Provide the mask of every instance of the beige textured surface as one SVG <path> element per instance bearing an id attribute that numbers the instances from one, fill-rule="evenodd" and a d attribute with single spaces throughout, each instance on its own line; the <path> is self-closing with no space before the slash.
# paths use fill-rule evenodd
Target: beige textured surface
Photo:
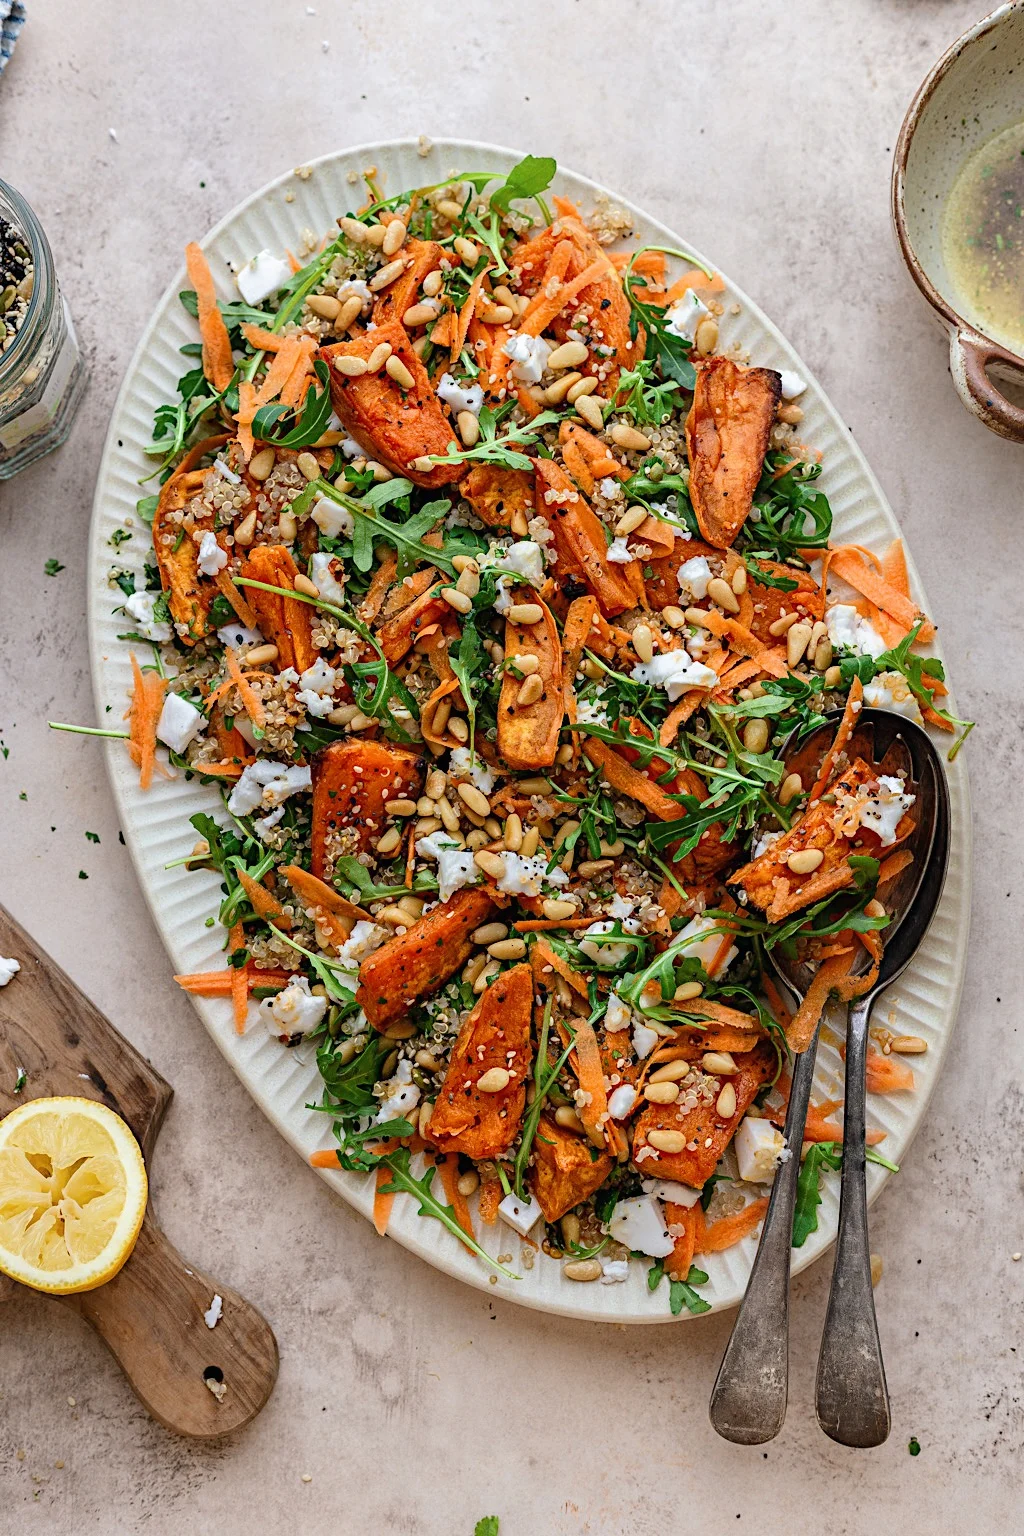
<path id="1" fill-rule="evenodd" d="M 38 0 L 0 90 L 2 168 L 43 217 L 93 370 L 92 390 L 67 446 L 0 492 L 0 779 L 0 897 L 171 1079 L 177 1092 L 153 1167 L 159 1215 L 179 1247 L 263 1306 L 282 1344 L 282 1378 L 267 1411 L 239 1441 L 210 1450 L 172 1441 L 143 1415 L 97 1341 L 42 1298 L 22 1296 L 2 1306 L 0 1498 L 19 1529 L 86 1532 L 283 1531 L 462 1536 L 483 1513 L 500 1513 L 503 1536 L 737 1529 L 737 1518 L 765 1533 L 971 1530 L 994 1534 L 1012 1529 L 1024 1416 L 1016 1335 L 1024 1277 L 1020 1147 L 1024 1120 L 1015 1019 L 1019 1011 L 1021 891 L 1013 869 L 1020 799 L 1012 774 L 1023 698 L 1012 645 L 1019 634 L 1020 451 L 988 435 L 960 410 L 945 375 L 943 342 L 899 267 L 887 220 L 889 155 L 905 103 L 933 58 L 982 8 L 959 0 L 799 0 L 520 2 L 514 14 L 469 2 L 453 38 L 435 6 L 299 3 L 91 5 Z M 873 1216 L 873 1243 L 887 1267 L 877 1296 L 896 1419 L 891 1443 L 873 1454 L 842 1451 L 819 1435 L 809 1406 L 828 1265 L 796 1283 L 790 1421 L 767 1453 L 725 1446 L 707 1427 L 706 1401 L 730 1319 L 641 1332 L 552 1321 L 472 1294 L 379 1239 L 296 1161 L 261 1117 L 169 980 L 169 969 L 121 848 L 100 753 L 86 741 L 47 737 L 44 718 L 89 719 L 82 563 L 94 471 L 112 398 L 141 326 L 190 237 L 277 170 L 337 144 L 420 130 L 499 139 L 560 157 L 686 230 L 758 299 L 806 356 L 864 446 L 907 531 L 942 627 L 961 703 L 981 724 L 970 745 L 980 883 L 962 1024 L 924 1131 Z M 47 579 L 42 564 L 55 554 L 67 569 Z"/>

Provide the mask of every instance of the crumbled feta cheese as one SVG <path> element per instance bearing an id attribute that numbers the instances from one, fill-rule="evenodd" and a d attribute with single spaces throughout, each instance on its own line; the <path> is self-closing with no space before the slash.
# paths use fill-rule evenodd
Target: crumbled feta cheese
<path id="1" fill-rule="evenodd" d="M 420 857 L 436 859 L 440 901 L 445 903 L 456 890 L 478 882 L 482 874 L 475 864 L 472 851 L 461 849 L 445 831 L 439 831 L 417 840 L 416 850 Z"/>
<path id="2" fill-rule="evenodd" d="M 320 655 L 311 667 L 305 670 L 299 679 L 301 687 L 296 696 L 299 703 L 303 705 L 311 715 L 317 718 L 324 718 L 334 707 L 333 691 L 337 682 L 338 673 L 325 662 L 324 658 Z"/>
<path id="3" fill-rule="evenodd" d="M 451 750 L 449 759 L 448 772 L 451 779 L 468 780 L 485 795 L 489 795 L 495 786 L 495 776 L 486 766 L 478 755 L 474 756 L 469 747 L 456 747 Z"/>
<path id="4" fill-rule="evenodd" d="M 343 305 L 351 296 L 358 296 L 362 301 L 363 314 L 367 313 L 373 304 L 375 297 L 365 280 L 350 278 L 339 285 L 336 291 L 336 296 Z"/>
<path id="5" fill-rule="evenodd" d="M 204 1312 L 204 1321 L 207 1327 L 212 1330 L 220 1320 L 223 1313 L 223 1299 L 219 1294 L 215 1293 L 212 1299 L 210 1307 Z"/>
<path id="6" fill-rule="evenodd" d="M 12 979 L 14 975 L 21 970 L 20 962 L 16 959 L 4 957 L 0 956 L 0 987 L 6 986 Z"/>
<path id="7" fill-rule="evenodd" d="M 635 901 L 625 898 L 616 892 L 607 906 L 607 912 L 609 917 L 623 921 L 631 916 L 635 907 Z"/>
<path id="8" fill-rule="evenodd" d="M 642 1179 L 641 1186 L 644 1192 L 657 1198 L 662 1201 L 667 1201 L 690 1208 L 701 1198 L 701 1189 L 691 1187 L 676 1181 L 653 1179 Z"/>
<path id="9" fill-rule="evenodd" d="M 606 1033 L 617 1033 L 629 1028 L 631 1013 L 629 1007 L 616 993 L 612 992 L 609 996 L 604 1022 Z"/>
<path id="10" fill-rule="evenodd" d="M 375 1118 L 375 1123 L 381 1125 L 403 1118 L 418 1105 L 421 1097 L 421 1090 L 412 1080 L 412 1063 L 406 1058 L 399 1062 L 394 1074 L 387 1084 L 387 1097 L 382 1101 L 381 1106 Z"/>
<path id="11" fill-rule="evenodd" d="M 751 859 L 757 859 L 763 854 L 777 841 L 786 834 L 780 829 L 776 831 L 767 831 L 759 834 L 754 840 L 751 847 Z"/>
<path id="12" fill-rule="evenodd" d="M 391 936 L 390 931 L 382 926 L 365 919 L 360 919 L 355 924 L 349 937 L 342 945 L 337 947 L 337 957 L 339 965 L 346 970 L 355 972 L 367 956 L 379 948 Z"/>
<path id="13" fill-rule="evenodd" d="M 781 1131 L 766 1119 L 744 1117 L 733 1139 L 740 1178 L 746 1182 L 765 1183 L 773 1179 L 785 1147 L 785 1139 Z"/>
<path id="14" fill-rule="evenodd" d="M 634 1028 L 632 1034 L 632 1041 L 635 1054 L 640 1061 L 645 1060 L 655 1048 L 659 1039 L 658 1033 L 644 1024 L 637 1024 Z"/>
<path id="15" fill-rule="evenodd" d="M 366 456 L 366 451 L 359 442 L 350 436 L 346 436 L 338 446 L 344 457 L 350 460 Z"/>
<path id="16" fill-rule="evenodd" d="M 249 628 L 239 623 L 232 623 L 218 629 L 217 634 L 222 644 L 237 649 L 244 645 L 262 643 L 263 638 L 258 630 Z"/>
<path id="17" fill-rule="evenodd" d="M 625 537 L 616 537 L 606 550 L 606 557 L 609 562 L 625 564 L 631 562 L 635 557 L 629 550 Z"/>
<path id="18" fill-rule="evenodd" d="M 529 540 L 520 540 L 508 547 L 502 544 L 494 545 L 480 561 L 481 569 L 491 568 L 512 573 L 538 588 L 544 583 L 544 563 L 541 545 Z"/>
<path id="19" fill-rule="evenodd" d="M 636 952 L 633 946 L 620 943 L 596 943 L 597 936 L 611 934 L 615 926 L 615 920 L 593 922 L 585 931 L 579 941 L 579 949 L 600 968 L 614 969 Z M 636 933 L 641 931 L 642 925 L 636 918 L 628 918 L 620 923 L 626 933 Z"/>
<path id="20" fill-rule="evenodd" d="M 711 311 L 698 297 L 692 289 L 687 288 L 680 299 L 665 312 L 666 326 L 678 336 L 693 343 L 696 330 L 702 319 L 710 315 Z"/>
<path id="21" fill-rule="evenodd" d="M 204 574 L 212 577 L 217 575 L 227 564 L 227 553 L 220 547 L 213 532 L 208 530 L 203 533 L 198 550 L 197 562 L 199 570 Z"/>
<path id="22" fill-rule="evenodd" d="M 463 411 L 468 411 L 478 417 L 484 401 L 484 391 L 480 384 L 473 384 L 468 387 L 460 386 L 451 374 L 446 371 L 436 386 L 436 392 L 440 399 L 449 406 L 453 413 L 457 414 Z"/>
<path id="23" fill-rule="evenodd" d="M 608 718 L 606 705 L 598 699 L 587 698 L 579 701 L 577 705 L 577 723 L 588 723 L 608 726 Z"/>
<path id="24" fill-rule="evenodd" d="M 602 1273 L 600 1279 L 601 1284 L 625 1283 L 628 1279 L 629 1273 L 629 1264 L 628 1259 L 601 1259 Z"/>
<path id="25" fill-rule="evenodd" d="M 284 808 L 282 804 L 266 816 L 253 819 L 253 825 L 261 841 L 266 841 L 270 832 L 280 823 L 284 815 Z"/>
<path id="26" fill-rule="evenodd" d="M 309 980 L 305 977 L 295 977 L 275 996 L 262 1000 L 259 1005 L 260 1016 L 273 1034 L 288 1036 L 299 1034 L 307 1034 L 319 1026 L 328 1006 L 326 998 L 311 996 Z"/>
<path id="27" fill-rule="evenodd" d="M 309 577 L 317 588 L 322 599 L 336 605 L 343 605 L 345 597 L 343 586 L 334 573 L 332 562 L 333 557 L 329 553 L 317 551 L 311 555 L 309 565 Z M 339 562 L 336 569 L 341 573 L 341 567 Z"/>
<path id="28" fill-rule="evenodd" d="M 793 400 L 805 391 L 807 387 L 806 381 L 798 374 L 789 370 L 780 370 L 781 394 L 784 400 Z"/>
<path id="29" fill-rule="evenodd" d="M 864 685 L 863 701 L 866 706 L 889 709 L 919 724 L 924 724 L 919 704 L 903 675 L 897 672 L 885 672 L 879 674 L 870 682 Z"/>
<path id="30" fill-rule="evenodd" d="M 495 601 L 494 605 L 496 613 L 500 615 L 505 615 L 512 603 L 508 580 L 504 577 L 499 577 L 496 584 Z"/>
<path id="31" fill-rule="evenodd" d="M 156 736 L 171 750 L 180 755 L 188 745 L 206 726 L 206 720 L 201 711 L 182 696 L 174 693 L 168 693 L 165 698 L 157 726 Z"/>
<path id="32" fill-rule="evenodd" d="M 313 521 L 325 536 L 334 539 L 351 536 L 353 529 L 353 516 L 347 509 L 328 497 L 319 496 L 313 506 L 310 515 Z"/>
<path id="33" fill-rule="evenodd" d="M 533 896 L 540 896 L 544 885 L 562 886 L 569 883 L 569 875 L 557 866 L 549 872 L 547 868 L 547 860 L 541 856 L 526 857 L 514 852 L 504 852 L 502 856 L 505 866 L 504 873 L 497 882 L 497 890 L 507 894 Z"/>
<path id="34" fill-rule="evenodd" d="M 502 351 L 513 361 L 512 373 L 523 383 L 538 383 L 542 376 L 553 348 L 542 338 L 515 333 L 506 340 Z"/>
<path id="35" fill-rule="evenodd" d="M 834 647 L 877 658 L 887 649 L 885 641 L 870 622 L 859 614 L 853 605 L 837 604 L 827 610 L 825 616 L 829 639 Z"/>
<path id="36" fill-rule="evenodd" d="M 159 595 L 145 590 L 128 596 L 123 605 L 127 614 L 134 620 L 138 633 L 148 640 L 158 643 L 169 642 L 172 637 L 172 629 L 170 623 L 155 620 L 153 616 L 155 599 Z"/>
<path id="37" fill-rule="evenodd" d="M 236 282 L 239 292 L 246 303 L 255 306 L 280 290 L 291 278 L 292 272 L 289 262 L 284 258 L 275 256 L 267 250 L 262 250 L 249 260 L 236 274 Z"/>
<path id="38" fill-rule="evenodd" d="M 223 478 L 230 483 L 235 484 L 242 484 L 242 476 L 236 473 L 222 460 L 218 458 L 214 461 L 213 468 Z"/>
<path id="39" fill-rule="evenodd" d="M 709 563 L 706 557 L 700 556 L 689 559 L 678 568 L 677 579 L 684 599 L 689 595 L 694 599 L 701 600 L 706 596 L 709 582 L 712 575 Z"/>
<path id="40" fill-rule="evenodd" d="M 620 481 L 616 478 L 608 476 L 598 482 L 600 493 L 607 500 L 617 500 L 624 494 Z"/>
<path id="41" fill-rule="evenodd" d="M 513 1194 L 509 1194 L 498 1204 L 498 1214 L 505 1223 L 523 1237 L 527 1237 L 542 1215 L 542 1209 L 532 1195 L 523 1200 Z"/>
<path id="42" fill-rule="evenodd" d="M 228 799 L 228 809 L 235 815 L 248 815 L 259 807 L 269 810 L 274 809 L 291 795 L 311 788 L 311 771 L 309 767 L 301 767 L 268 759 L 262 759 L 245 768 Z"/>
<path id="43" fill-rule="evenodd" d="M 631 1084 L 621 1084 L 612 1091 L 608 1097 L 608 1112 L 613 1120 L 623 1120 L 630 1114 L 637 1100 L 637 1091 Z"/>
<path id="44" fill-rule="evenodd" d="M 721 946 L 723 935 L 714 919 L 703 916 L 696 916 L 677 934 L 678 953 L 681 958 L 696 958 L 706 970 L 714 961 Z M 738 954 L 736 946 L 732 945 L 715 973 L 719 976 L 723 974 Z"/>
<path id="45" fill-rule="evenodd" d="M 684 648 L 673 651 L 659 653 L 648 663 L 640 663 L 632 669 L 630 676 L 635 681 L 665 688 L 670 702 L 676 702 L 685 691 L 695 688 L 709 689 L 717 684 L 718 676 L 714 670 L 692 658 Z"/>
<path id="46" fill-rule="evenodd" d="M 668 1231 L 661 1205 L 653 1196 L 644 1195 L 617 1202 L 612 1212 L 608 1225 L 609 1232 L 613 1239 L 630 1249 L 654 1257 L 666 1257 L 674 1251 L 674 1242 Z"/>
<path id="47" fill-rule="evenodd" d="M 898 826 L 904 814 L 915 803 L 915 796 L 906 792 L 904 781 L 898 777 L 881 775 L 875 785 L 861 785 L 853 795 L 838 788 L 836 795 L 838 809 L 837 820 L 841 821 L 845 835 L 850 836 L 860 826 L 876 833 L 882 846 L 890 846 L 895 842 Z"/>

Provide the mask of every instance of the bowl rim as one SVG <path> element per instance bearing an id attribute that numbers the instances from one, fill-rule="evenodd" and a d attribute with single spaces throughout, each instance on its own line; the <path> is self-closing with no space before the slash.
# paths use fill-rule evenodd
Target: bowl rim
<path id="1" fill-rule="evenodd" d="M 1014 14 L 1024 12 L 1024 0 L 1006 0 L 997 9 L 981 18 L 954 40 L 933 66 L 914 95 L 902 122 L 894 154 L 891 182 L 891 215 L 898 244 L 905 264 L 918 289 L 949 328 L 975 336 L 991 350 L 995 359 L 1000 353 L 1005 360 L 1024 368 L 1024 356 L 996 342 L 969 322 L 936 287 L 923 268 L 907 230 L 905 204 L 907 163 L 912 142 L 924 112 L 939 84 L 968 48 L 978 43 Z"/>

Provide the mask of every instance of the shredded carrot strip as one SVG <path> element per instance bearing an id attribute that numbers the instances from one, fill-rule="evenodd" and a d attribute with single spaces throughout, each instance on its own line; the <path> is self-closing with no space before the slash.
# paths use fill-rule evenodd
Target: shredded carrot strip
<path id="1" fill-rule="evenodd" d="M 497 1219 L 497 1212 L 502 1196 L 502 1187 L 498 1179 L 484 1179 L 481 1185 L 478 1203 L 481 1218 L 486 1225 L 494 1225 Z"/>
<path id="2" fill-rule="evenodd" d="M 710 279 L 703 270 L 696 268 L 683 273 L 669 288 L 665 296 L 665 305 L 671 305 L 683 296 L 688 289 L 709 291 L 715 293 L 724 291 L 725 286 L 723 277 L 717 272 Z"/>
<path id="3" fill-rule="evenodd" d="M 589 498 L 593 495 L 596 483 L 580 446 L 574 439 L 570 438 L 563 447 L 563 464 L 585 496 Z"/>
<path id="4" fill-rule="evenodd" d="M 697 1212 L 702 1211 L 699 1200 L 689 1208 L 667 1200 L 664 1207 L 666 1221 L 670 1228 L 680 1226 L 684 1230 L 674 1237 L 675 1247 L 666 1264 L 666 1271 L 671 1279 L 685 1280 L 689 1272 L 693 1259 L 697 1234 Z"/>
<path id="5" fill-rule="evenodd" d="M 299 897 L 309 905 L 320 907 L 327 911 L 356 921 L 370 916 L 365 909 L 349 901 L 333 888 L 301 866 L 291 864 L 280 867 L 279 872 L 288 882 Z"/>
<path id="6" fill-rule="evenodd" d="M 590 926 L 593 921 L 592 917 L 582 917 L 556 920 L 546 919 L 529 919 L 517 921 L 512 924 L 515 930 L 521 932 L 541 932 L 551 930 L 584 928 Z"/>
<path id="7" fill-rule="evenodd" d="M 914 855 L 907 849 L 901 849 L 889 857 L 880 865 L 877 884 L 880 887 L 897 876 L 914 861 Z"/>
<path id="8" fill-rule="evenodd" d="M 736 621 L 713 610 L 709 610 L 700 623 L 710 632 L 727 641 L 731 648 L 759 662 L 761 669 L 776 677 L 785 677 L 789 670 L 781 653 L 764 645 L 754 634 Z"/>
<path id="9" fill-rule="evenodd" d="M 734 942 L 735 934 L 730 930 L 722 935 L 718 949 L 707 968 L 708 978 L 713 978 L 725 962 L 726 957 Z"/>
<path id="10" fill-rule="evenodd" d="M 769 1201 L 768 1197 L 763 1197 L 750 1203 L 734 1215 L 725 1217 L 706 1226 L 695 1251 L 703 1254 L 721 1251 L 735 1245 L 750 1233 L 760 1222 L 766 1213 Z"/>
<path id="11" fill-rule="evenodd" d="M 847 745 L 857 724 L 862 707 L 863 695 L 863 686 L 859 677 L 855 677 L 851 686 L 842 718 L 834 739 L 822 762 L 818 775 L 809 797 L 809 804 L 817 801 L 824 792 L 833 775 L 838 758 Z"/>
<path id="12" fill-rule="evenodd" d="M 227 389 L 235 370 L 227 328 L 218 308 L 213 278 L 207 261 L 198 244 L 190 241 L 185 250 L 187 271 L 197 296 L 198 323 L 202 342 L 202 361 L 204 374 L 218 392 Z"/>
<path id="13" fill-rule="evenodd" d="M 895 539 L 882 556 L 881 565 L 881 573 L 889 585 L 906 597 L 910 598 L 909 578 L 904 547 L 901 539 Z"/>
<path id="14" fill-rule="evenodd" d="M 395 1197 L 394 1193 L 386 1194 L 382 1192 L 382 1186 L 388 1183 L 392 1176 L 391 1168 L 380 1164 L 376 1170 L 374 1199 L 373 1204 L 373 1222 L 378 1235 L 385 1236 Z"/>
<path id="15" fill-rule="evenodd" d="M 339 1169 L 340 1165 L 336 1149 L 324 1149 L 312 1153 L 309 1158 L 309 1165 L 314 1168 L 328 1168 Z"/>
<path id="16" fill-rule="evenodd" d="M 541 413 L 541 407 L 535 400 L 526 386 L 520 386 L 515 389 L 516 397 L 527 418 L 531 420 Z"/>
<path id="17" fill-rule="evenodd" d="M 221 971 L 177 975 L 173 978 L 182 989 L 190 994 L 215 997 L 232 995 L 232 984 L 239 969 L 246 979 L 248 987 L 286 985 L 291 978 L 291 973 L 280 970 L 258 971 L 232 967 Z"/>
<path id="18" fill-rule="evenodd" d="M 886 1056 L 877 1051 L 869 1050 L 866 1061 L 866 1087 L 868 1092 L 885 1094 L 906 1091 L 914 1091 L 916 1087 L 916 1076 L 907 1063 L 893 1055 Z"/>
<path id="19" fill-rule="evenodd" d="M 243 1034 L 246 1026 L 248 1011 L 248 981 L 244 967 L 232 967 L 231 993 L 236 1033 Z M 244 948 L 245 940 L 243 924 L 237 921 L 229 931 L 229 953 Z"/>
<path id="20" fill-rule="evenodd" d="M 825 960 L 818 968 L 798 1009 L 786 1030 L 787 1040 L 792 1051 L 798 1055 L 808 1048 L 830 994 L 849 974 L 854 956 L 850 953 Z"/>
<path id="21" fill-rule="evenodd" d="M 237 762 L 228 761 L 216 763 L 205 763 L 198 765 L 195 770 L 203 775 L 231 778 L 240 777 L 246 766 L 255 761 L 255 757 Z"/>
<path id="22" fill-rule="evenodd" d="M 461 354 L 484 282 L 491 268 L 485 268 L 472 282 L 466 299 L 459 313 L 450 351 L 451 360 L 453 364 L 457 362 Z"/>
<path id="23" fill-rule="evenodd" d="M 577 205 L 567 198 L 555 195 L 552 200 L 558 215 L 563 218 L 573 218 L 579 220 L 582 215 Z"/>
<path id="24" fill-rule="evenodd" d="M 449 1153 L 438 1158 L 437 1164 L 445 1194 L 460 1227 L 471 1238 L 475 1238 L 471 1215 L 466 1199 L 458 1190 L 458 1154 Z"/>
<path id="25" fill-rule="evenodd" d="M 278 334 L 268 331 L 254 324 L 246 323 L 241 324 L 242 335 L 254 350 L 275 353 L 279 352 L 286 343 L 287 338 Z"/>
<path id="26" fill-rule="evenodd" d="M 608 1139 L 605 1130 L 607 1119 L 607 1095 L 600 1051 L 593 1026 L 581 1016 L 572 1020 L 575 1037 L 575 1068 L 580 1087 L 588 1101 L 577 1111 L 593 1143 Z"/>
<path id="27" fill-rule="evenodd" d="M 276 398 L 287 382 L 297 361 L 303 350 L 299 339 L 293 336 L 285 339 L 283 345 L 273 358 L 264 378 L 257 391 L 256 402 L 258 406 L 268 403 Z"/>
<path id="28" fill-rule="evenodd" d="M 301 264 L 290 249 L 286 248 L 286 253 L 293 276 L 297 272 L 301 270 Z"/>
<path id="29" fill-rule="evenodd" d="M 216 582 L 219 590 L 231 605 L 242 624 L 254 629 L 258 628 L 258 617 L 246 599 L 234 584 L 226 569 L 222 569 L 217 575 Z"/>
<path id="30" fill-rule="evenodd" d="M 157 729 L 167 683 L 155 673 L 143 673 L 132 653 L 131 662 L 134 684 L 129 715 L 129 732 L 128 747 L 129 755 L 140 771 L 140 787 L 145 790 L 150 787 L 156 761 Z"/>
<path id="31" fill-rule="evenodd" d="M 844 546 L 832 552 L 830 567 L 840 578 L 904 626 L 904 632 L 909 631 L 923 615 L 915 603 L 880 575 L 874 572 L 852 547 Z M 935 634 L 934 626 L 925 618 L 918 639 L 922 643 L 932 640 Z"/>
<path id="32" fill-rule="evenodd" d="M 227 668 L 252 723 L 258 729 L 263 729 L 266 724 L 266 717 L 263 705 L 240 668 L 236 653 L 229 647 L 225 647 L 225 653 Z"/>
<path id="33" fill-rule="evenodd" d="M 571 239 L 560 240 L 550 253 L 544 272 L 537 290 L 520 318 L 520 326 L 551 296 L 551 292 L 561 284 L 567 271 L 573 255 L 574 247 Z"/>
<path id="34" fill-rule="evenodd" d="M 528 310 L 521 320 L 519 330 L 522 335 L 539 336 L 576 296 L 587 287 L 601 281 L 613 270 L 605 256 L 585 268 L 579 275 L 563 285 L 552 298 L 544 297 L 534 310 Z"/>
<path id="35" fill-rule="evenodd" d="M 281 389 L 280 402 L 287 407 L 294 408 L 300 404 L 306 382 L 310 374 L 315 343 L 308 337 L 302 337 L 300 343 L 301 349 L 287 380 Z"/>
<path id="36" fill-rule="evenodd" d="M 761 985 L 777 1023 L 781 1024 L 787 1033 L 792 1021 L 792 1015 L 783 998 L 774 980 L 768 973 L 763 972 Z"/>
<path id="37" fill-rule="evenodd" d="M 257 410 L 255 385 L 250 380 L 244 380 L 239 383 L 239 407 L 236 417 L 238 424 L 238 440 L 247 464 L 252 456 L 254 445 L 252 425 Z"/>
<path id="38" fill-rule="evenodd" d="M 291 928 L 291 919 L 277 899 L 258 881 L 254 879 L 243 871 L 238 870 L 238 878 L 254 910 L 258 916 L 283 928 Z"/>
<path id="39" fill-rule="evenodd" d="M 533 945 L 530 956 L 534 973 L 540 983 L 546 987 L 550 986 L 549 970 L 553 970 L 558 974 L 577 992 L 584 998 L 588 996 L 587 981 L 541 939 Z"/>

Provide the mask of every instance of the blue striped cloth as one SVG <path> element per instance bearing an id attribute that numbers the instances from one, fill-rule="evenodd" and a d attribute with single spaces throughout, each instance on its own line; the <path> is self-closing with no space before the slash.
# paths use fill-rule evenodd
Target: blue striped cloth
<path id="1" fill-rule="evenodd" d="M 0 74 L 4 70 L 13 52 L 19 34 L 26 18 L 25 8 L 23 0 L 0 0 Z"/>

